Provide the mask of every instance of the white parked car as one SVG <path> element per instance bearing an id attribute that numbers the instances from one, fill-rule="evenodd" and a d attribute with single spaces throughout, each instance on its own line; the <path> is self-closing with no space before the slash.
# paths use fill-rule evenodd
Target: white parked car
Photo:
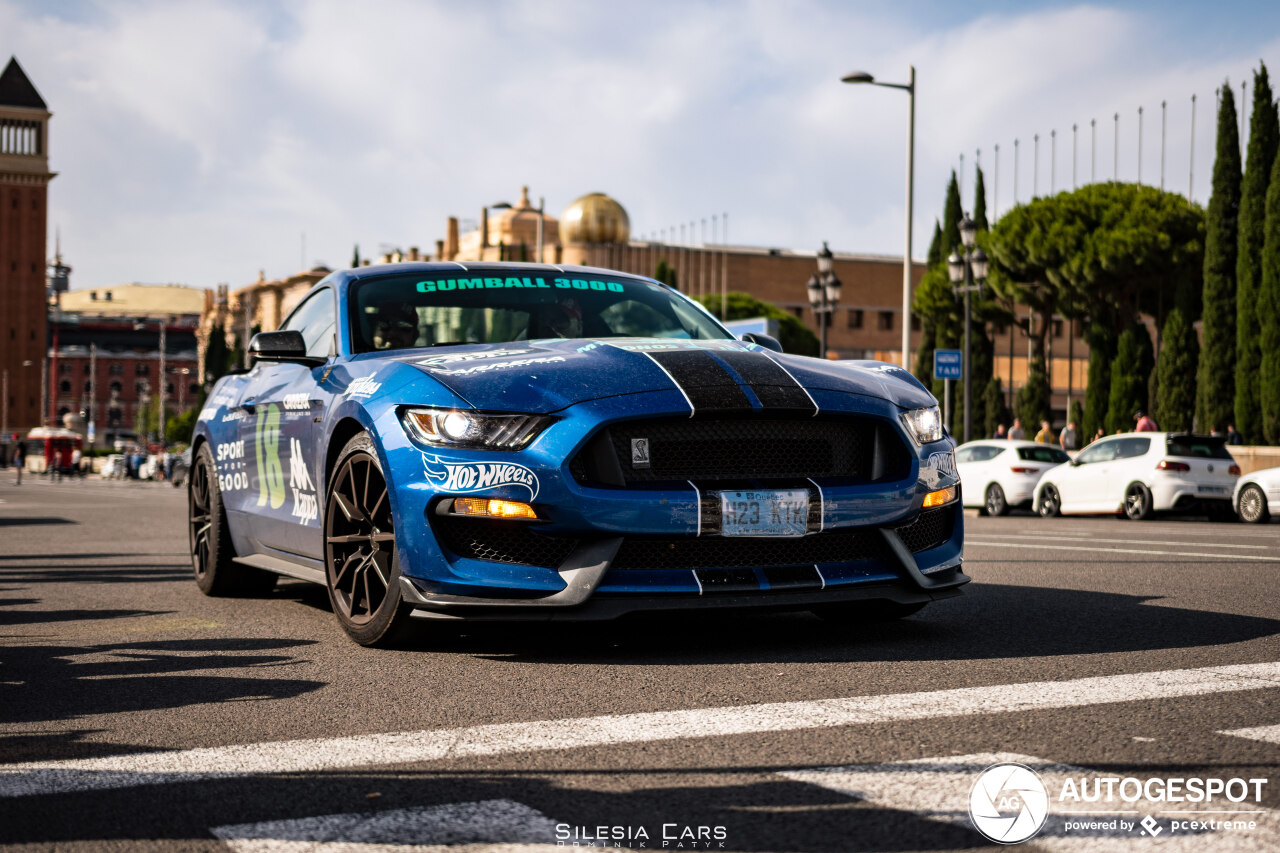
<path id="1" fill-rule="evenodd" d="M 978 507 L 981 513 L 996 516 L 1005 515 L 1010 507 L 1031 505 L 1036 486 L 1044 472 L 1070 460 L 1068 454 L 1054 445 L 1019 440 L 993 439 L 968 442 L 955 450 L 957 468 L 962 484 L 963 503 L 967 507 Z"/>
<path id="2" fill-rule="evenodd" d="M 1232 505 L 1241 520 L 1251 523 L 1266 522 L 1271 516 L 1280 516 L 1280 467 L 1256 471 L 1241 477 L 1237 482 L 1232 499 Z"/>
<path id="3" fill-rule="evenodd" d="M 1130 519 L 1147 519 L 1156 511 L 1197 511 L 1221 521 L 1231 517 L 1231 493 L 1241 471 L 1227 450 L 1224 437 L 1156 432 L 1141 432 L 1109 436 L 1092 443 L 1068 463 L 1045 472 L 1036 490 L 1035 506 L 1041 515 L 1122 513 Z"/>

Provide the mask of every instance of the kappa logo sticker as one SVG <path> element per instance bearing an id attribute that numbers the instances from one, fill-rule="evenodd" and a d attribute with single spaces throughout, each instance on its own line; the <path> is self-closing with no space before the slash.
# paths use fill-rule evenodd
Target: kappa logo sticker
<path id="1" fill-rule="evenodd" d="M 530 494 L 530 501 L 536 499 L 540 485 L 537 475 L 525 466 L 512 463 L 454 463 L 423 453 L 424 469 L 428 479 L 444 491 L 467 493 L 476 492 L 502 486 L 518 486 L 527 489 Z"/>

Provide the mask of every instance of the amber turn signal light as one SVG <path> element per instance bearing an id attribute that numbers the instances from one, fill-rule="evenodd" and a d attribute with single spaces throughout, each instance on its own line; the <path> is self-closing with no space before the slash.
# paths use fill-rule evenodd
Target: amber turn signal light
<path id="1" fill-rule="evenodd" d="M 458 497 L 454 499 L 453 509 L 456 514 L 498 518 L 519 518 L 536 520 L 537 516 L 533 508 L 527 503 L 506 500 Z"/>
<path id="2" fill-rule="evenodd" d="M 955 500 L 957 493 L 956 486 L 951 486 L 944 489 L 931 492 L 925 495 L 923 504 L 923 508 L 937 507 L 951 502 Z"/>

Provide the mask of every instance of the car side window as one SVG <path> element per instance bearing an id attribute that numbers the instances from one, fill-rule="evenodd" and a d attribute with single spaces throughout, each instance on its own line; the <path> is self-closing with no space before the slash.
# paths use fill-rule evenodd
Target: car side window
<path id="1" fill-rule="evenodd" d="M 1004 448 L 988 446 L 974 448 L 974 461 L 979 462 L 990 461 L 1004 452 Z"/>
<path id="2" fill-rule="evenodd" d="M 333 354 L 333 334 L 336 322 L 336 314 L 333 302 L 333 293 L 328 287 L 313 294 L 298 306 L 281 327 L 281 330 L 296 330 L 302 334 L 306 347 L 306 355 L 324 358 Z"/>
<path id="3" fill-rule="evenodd" d="M 1150 438 L 1129 438 L 1117 442 L 1118 446 L 1116 457 L 1118 459 L 1136 458 L 1145 455 L 1150 449 Z"/>
<path id="4" fill-rule="evenodd" d="M 1117 441 L 1103 441 L 1090 446 L 1081 452 L 1076 458 L 1077 464 L 1088 464 L 1111 460 L 1115 458 Z"/>

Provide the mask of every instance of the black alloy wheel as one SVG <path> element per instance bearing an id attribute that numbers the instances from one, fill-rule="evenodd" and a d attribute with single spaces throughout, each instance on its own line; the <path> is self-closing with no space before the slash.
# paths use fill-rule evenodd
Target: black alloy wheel
<path id="1" fill-rule="evenodd" d="M 988 515 L 997 517 L 1005 515 L 1008 511 L 1008 506 L 1005 495 L 1001 486 L 996 483 L 991 483 L 986 490 L 984 507 Z"/>
<path id="2" fill-rule="evenodd" d="M 188 522 L 189 542 L 195 580 L 201 591 L 210 596 L 258 595 L 267 593 L 276 585 L 276 574 L 233 563 L 235 556 L 211 450 L 206 442 L 199 448 L 187 477 L 188 487 Z"/>
<path id="3" fill-rule="evenodd" d="M 358 643 L 368 646 L 387 644 L 398 638 L 408 620 L 409 609 L 402 601 L 399 584 L 400 573 L 395 541 L 394 522 L 386 480 L 369 437 L 362 433 L 348 442 L 341 455 L 329 484 L 324 527 L 327 587 L 335 615 L 347 634 Z"/>
<path id="4" fill-rule="evenodd" d="M 1131 520 L 1144 520 L 1150 518 L 1152 514 L 1152 496 L 1147 487 L 1141 483 L 1132 483 L 1126 489 L 1124 499 L 1124 515 Z"/>
<path id="5" fill-rule="evenodd" d="M 1061 501 L 1059 493 L 1055 486 L 1051 485 L 1046 485 L 1041 492 L 1039 508 L 1039 514 L 1043 517 L 1055 517 L 1061 515 Z"/>
<path id="6" fill-rule="evenodd" d="M 1241 520 L 1247 523 L 1261 523 L 1268 520 L 1269 514 L 1266 496 L 1260 487 L 1254 484 L 1249 484 L 1240 493 L 1238 514 Z"/>

